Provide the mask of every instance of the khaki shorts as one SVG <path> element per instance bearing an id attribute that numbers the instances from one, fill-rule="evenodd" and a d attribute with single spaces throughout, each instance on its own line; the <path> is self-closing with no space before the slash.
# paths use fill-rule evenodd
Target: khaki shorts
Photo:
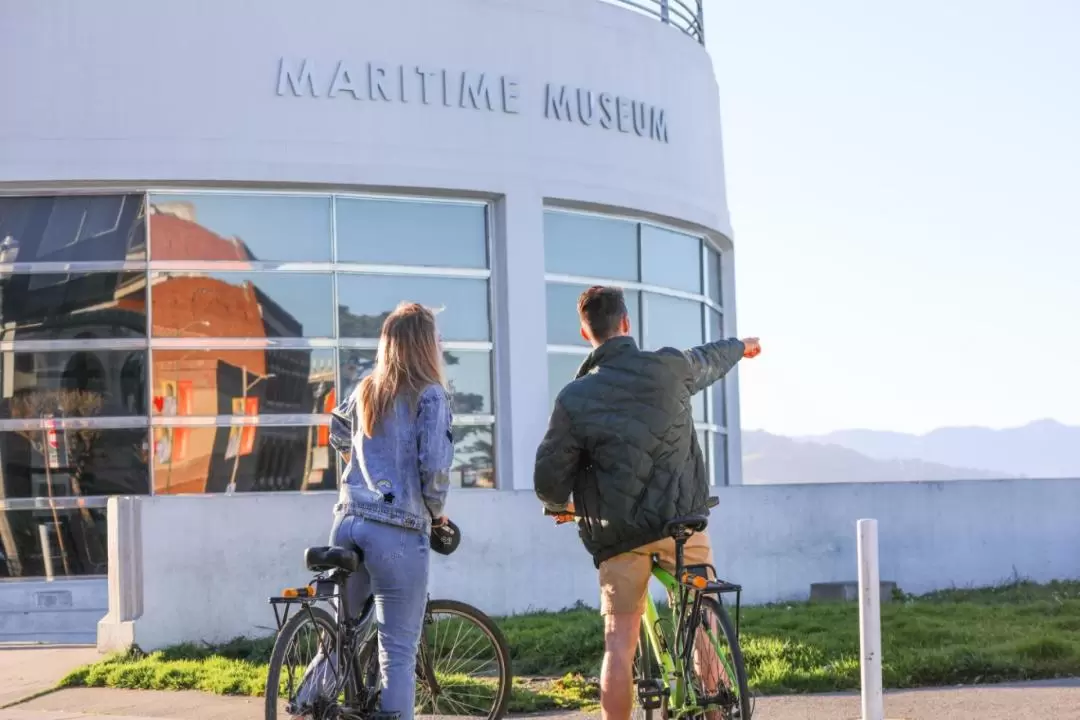
<path id="1" fill-rule="evenodd" d="M 648 586 L 652 570 L 651 555 L 659 555 L 660 564 L 670 572 L 674 572 L 675 558 L 675 544 L 673 539 L 667 538 L 614 557 L 600 564 L 599 577 L 601 589 L 601 615 L 624 614 L 643 614 Z M 708 533 L 694 533 L 684 547 L 684 565 L 713 564 L 713 558 Z"/>

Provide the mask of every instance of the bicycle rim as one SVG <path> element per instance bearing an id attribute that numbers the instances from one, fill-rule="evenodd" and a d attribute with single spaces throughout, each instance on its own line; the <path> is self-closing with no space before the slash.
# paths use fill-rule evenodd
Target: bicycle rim
<path id="1" fill-rule="evenodd" d="M 512 678 L 509 649 L 501 632 L 490 618 L 471 605 L 449 600 L 429 601 L 417 662 L 416 717 L 431 718 L 451 717 L 496 720 L 504 716 L 510 698 Z M 362 676 L 373 685 L 379 681 L 376 644 L 373 638 L 366 647 L 361 657 Z M 428 677 L 432 670 L 435 676 L 434 684 Z"/>
<path id="2" fill-rule="evenodd" d="M 289 706 L 294 700 L 308 666 L 321 649 L 325 654 L 333 649 L 337 622 L 322 608 L 299 609 L 283 627 L 276 638 L 269 665 L 265 695 L 265 720 L 283 720 L 300 717 L 312 718 L 322 714 L 321 709 L 304 714 L 294 715 L 289 712 Z"/>
<path id="3" fill-rule="evenodd" d="M 710 707 L 710 712 L 718 712 L 724 720 L 750 720 L 752 707 L 743 657 L 731 620 L 723 606 L 713 598 L 702 598 L 700 610 L 695 621 L 694 661 L 686 671 L 694 692 L 697 698 L 719 698 L 720 702 Z"/>

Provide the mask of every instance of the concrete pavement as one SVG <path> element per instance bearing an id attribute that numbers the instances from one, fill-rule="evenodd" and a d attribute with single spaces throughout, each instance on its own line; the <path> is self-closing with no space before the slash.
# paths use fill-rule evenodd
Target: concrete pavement
<path id="1" fill-rule="evenodd" d="M 57 692 L 0 712 L 0 720 L 263 720 L 262 698 L 242 698 L 211 696 L 195 692 L 152 692 L 99 689 L 74 689 Z M 896 720 L 1015 720 L 1019 718 L 1052 718 L 1056 720 L 1080 720 L 1080 680 L 892 692 L 886 695 L 887 717 Z M 829 695 L 758 698 L 753 720 L 854 720 L 861 715 L 858 695 Z M 544 715 L 545 720 L 584 720 L 589 717 L 579 712 Z"/>
<path id="2" fill-rule="evenodd" d="M 31 644 L 5 644 L 0 647 L 0 708 L 45 691 L 51 690 L 68 673 L 84 665 L 97 661 L 101 657 L 94 646 L 47 646 Z"/>

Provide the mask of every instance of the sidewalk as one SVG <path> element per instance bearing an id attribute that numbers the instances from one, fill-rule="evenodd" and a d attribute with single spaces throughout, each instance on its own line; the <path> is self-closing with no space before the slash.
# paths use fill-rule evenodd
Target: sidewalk
<path id="1" fill-rule="evenodd" d="M 0 712 L 0 720 L 263 720 L 263 699 L 212 696 L 196 692 L 159 692 L 100 689 L 75 689 L 56 692 Z M 886 716 L 893 720 L 1016 720 L 1020 718 L 1052 718 L 1056 720 L 1080 720 L 1080 679 L 1019 684 L 919 690 L 887 693 Z M 758 698 L 753 720 L 856 720 L 860 715 L 860 702 L 856 694 Z M 580 713 L 545 714 L 545 720 L 581 720 L 588 717 Z"/>
<path id="2" fill-rule="evenodd" d="M 30 644 L 5 644 L 0 647 L 0 708 L 39 693 L 51 690 L 66 675 L 77 668 L 100 659 L 95 646 L 46 646 Z"/>

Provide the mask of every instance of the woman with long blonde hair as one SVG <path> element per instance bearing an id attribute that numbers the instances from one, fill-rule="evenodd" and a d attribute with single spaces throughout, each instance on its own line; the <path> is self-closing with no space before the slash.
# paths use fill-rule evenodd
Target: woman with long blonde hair
<path id="1" fill-rule="evenodd" d="M 440 343 L 432 311 L 416 303 L 402 303 L 383 321 L 374 370 L 364 378 L 344 404 L 335 411 L 331 427 L 331 443 L 346 459 L 330 544 L 363 551 L 364 565 L 349 578 L 347 607 L 359 610 L 368 596 L 375 596 L 382 692 L 381 711 L 400 714 L 400 720 L 412 720 L 415 690 L 415 664 L 426 603 L 431 527 L 447 523 L 443 514 L 453 456 L 450 404 L 445 381 Z"/>

